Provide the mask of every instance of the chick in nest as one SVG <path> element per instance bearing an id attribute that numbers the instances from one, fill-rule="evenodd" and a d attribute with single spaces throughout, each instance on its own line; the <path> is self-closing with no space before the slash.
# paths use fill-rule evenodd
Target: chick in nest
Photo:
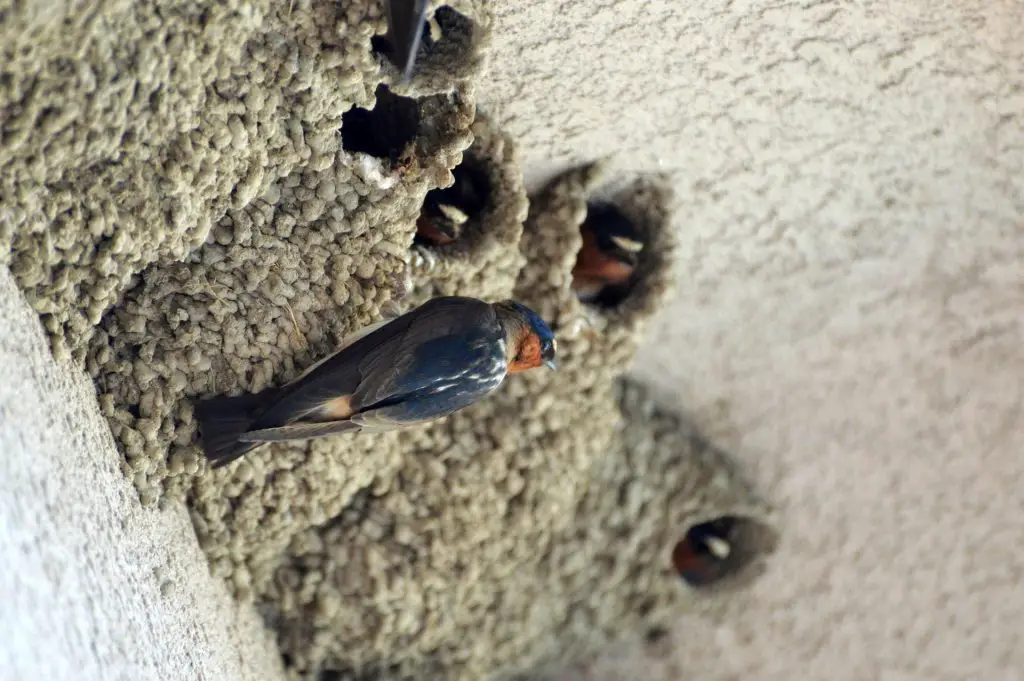
<path id="1" fill-rule="evenodd" d="M 627 294 L 636 268 L 645 245 L 641 234 L 617 208 L 610 204 L 601 203 L 589 206 L 586 219 L 581 227 L 582 245 L 572 272 L 574 293 L 584 302 L 604 305 L 617 303 Z"/>
<path id="2" fill-rule="evenodd" d="M 330 434 L 357 431 L 381 432 L 430 422 L 473 404 L 498 388 L 507 375 L 546 365 L 555 369 L 556 341 L 547 323 L 527 307 L 512 300 L 490 303 L 467 297 L 450 296 L 435 298 L 405 314 L 364 328 L 343 340 L 340 348 L 285 386 L 242 396 L 218 396 L 196 404 L 204 451 L 212 467 L 223 466 L 264 443 L 307 439 Z"/>
<path id="3" fill-rule="evenodd" d="M 417 221 L 416 242 L 429 245 L 443 245 L 453 242 L 459 238 L 466 223 L 481 212 L 486 205 L 489 188 L 486 177 L 482 171 L 474 166 L 472 160 L 467 160 L 452 170 L 454 181 L 451 186 L 441 189 L 434 189 L 427 193 L 421 213 Z"/>
<path id="4" fill-rule="evenodd" d="M 730 518 L 721 518 L 712 521 L 695 525 L 675 546 L 672 553 L 672 563 L 679 577 L 685 582 L 694 587 L 706 586 L 724 577 L 729 570 L 729 559 L 734 551 L 730 541 L 734 523 Z"/>

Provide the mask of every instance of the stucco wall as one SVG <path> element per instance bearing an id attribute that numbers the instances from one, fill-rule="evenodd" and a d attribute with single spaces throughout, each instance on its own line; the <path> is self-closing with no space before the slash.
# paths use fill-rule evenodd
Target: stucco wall
<path id="1" fill-rule="evenodd" d="M 710 435 L 746 463 L 784 512 L 784 537 L 768 574 L 717 617 L 684 619 L 671 639 L 648 653 L 630 645 L 609 654 L 586 678 L 635 678 L 631 665 L 647 660 L 646 679 L 1014 679 L 1024 667 L 1024 548 L 1024 414 L 1024 3 L 1018 2 L 639 2 L 534 2 L 504 5 L 486 98 L 520 139 L 530 181 L 576 160 L 611 154 L 625 172 L 670 171 L 676 179 L 684 258 L 679 298 L 658 322 L 634 371 L 655 383 Z"/>
<path id="2" fill-rule="evenodd" d="M 274 643 L 250 608 L 238 609 L 221 580 L 211 576 L 184 507 L 142 510 L 133 487 L 117 468 L 119 459 L 106 421 L 100 414 L 90 380 L 79 370 L 55 364 L 37 317 L 25 304 L 6 268 L 0 273 L 0 519 L 0 680 L 17 681 L 32 679 L 75 679 L 79 681 L 185 681 L 208 680 L 270 681 L 283 675 Z"/>

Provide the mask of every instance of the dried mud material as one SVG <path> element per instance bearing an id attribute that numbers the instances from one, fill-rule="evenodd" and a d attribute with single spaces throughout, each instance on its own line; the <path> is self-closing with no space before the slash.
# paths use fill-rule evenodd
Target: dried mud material
<path id="1" fill-rule="evenodd" d="M 32 2 L 4 11 L 0 29 L 0 198 L 0 264 L 7 264 L 52 337 L 56 356 L 83 358 L 95 326 L 145 268 L 193 258 L 214 231 L 217 244 L 229 238 L 228 212 L 253 211 L 258 198 L 295 219 L 297 228 L 328 219 L 356 225 L 344 233 L 353 239 L 365 220 L 398 222 L 411 212 L 425 189 L 449 181 L 448 171 L 470 141 L 460 109 L 472 110 L 472 81 L 482 66 L 492 21 L 487 3 L 465 0 L 439 14 L 444 37 L 427 48 L 421 75 L 395 93 L 412 98 L 455 92 L 463 103 L 430 107 L 420 124 L 413 165 L 400 178 L 339 154 L 341 116 L 352 107 L 372 108 L 377 85 L 397 79 L 397 71 L 372 51 L 371 40 L 387 30 L 379 0 L 198 3 L 168 0 L 143 5 L 115 0 L 85 0 L 64 16 L 63 6 Z M 379 242 L 404 250 L 407 236 L 384 229 Z M 330 273 L 341 287 L 348 278 L 343 262 Z M 363 170 L 374 178 L 360 187 L 348 177 Z M 281 239 L 298 242 L 285 225 L 275 229 Z M 274 191 L 292 183 L 293 203 Z M 273 249 L 257 239 L 256 248 Z"/>
<path id="2" fill-rule="evenodd" d="M 659 178 L 641 179 L 616 192 L 614 201 L 648 236 L 639 283 L 620 307 L 599 310 L 580 305 L 569 286 L 588 200 L 606 179 L 599 163 L 566 173 L 528 204 L 512 141 L 475 109 L 474 83 L 486 59 L 492 16 L 485 0 L 432 4 L 442 38 L 428 44 L 413 82 L 399 86 L 397 70 L 373 52 L 386 24 L 377 0 L 306 2 L 225 4 L 86 2 L 68 20 L 37 5 L 6 11 L 0 30 L 0 255 L 50 334 L 56 358 L 79 361 L 95 380 L 99 402 L 144 504 L 186 502 L 211 567 L 240 598 L 254 600 L 276 632 L 291 675 L 297 679 L 473 679 L 566 656 L 589 640 L 615 634 L 672 609 L 687 592 L 666 571 L 674 537 L 703 513 L 735 512 L 759 519 L 763 512 L 717 459 L 708 459 L 647 412 L 624 408 L 616 379 L 636 351 L 638 335 L 673 287 L 675 257 L 667 189 Z M 489 399 L 426 428 L 380 435 L 352 435 L 264 446 L 225 470 L 207 470 L 191 408 L 194 399 L 281 385 L 332 350 L 342 337 L 378 319 L 447 293 L 494 299 L 516 296 L 553 323 L 561 368 L 513 376 Z M 486 177 L 486 202 L 453 244 L 413 247 L 415 223 L 427 191 L 448 185 L 459 163 Z"/>
<path id="3" fill-rule="evenodd" d="M 515 285 L 515 294 L 553 322 L 559 339 L 559 372 L 534 372 L 508 380 L 496 395 L 411 438 L 401 468 L 391 477 L 378 476 L 341 515 L 296 537 L 262 604 L 295 679 L 480 679 L 565 660 L 603 641 L 649 623 L 665 622 L 689 593 L 671 570 L 670 553 L 689 526 L 727 512 L 767 523 L 767 512 L 729 471 L 724 460 L 693 444 L 675 422 L 658 415 L 635 390 L 626 395 L 615 379 L 633 355 L 643 323 L 663 303 L 672 285 L 674 245 L 665 209 L 670 202 L 662 184 L 644 179 L 625 188 L 613 199 L 646 233 L 651 249 L 641 264 L 641 281 L 619 308 L 599 311 L 582 307 L 570 290 L 570 276 L 588 199 L 602 179 L 600 164 L 568 172 L 533 200 L 519 247 L 526 261 Z"/>
<path id="4" fill-rule="evenodd" d="M 517 277 L 526 260 L 518 248 L 528 210 L 528 201 L 514 145 L 508 137 L 495 129 L 486 115 L 479 112 L 472 128 L 474 140 L 456 171 L 465 169 L 482 187 L 486 202 L 479 214 L 471 214 L 456 241 L 442 245 L 413 245 L 410 261 L 410 282 L 398 309 L 408 310 L 436 296 L 462 294 L 493 300 L 511 297 Z"/>
<path id="5" fill-rule="evenodd" d="M 684 610 L 715 610 L 723 601 L 707 596 L 732 591 L 749 583 L 761 573 L 778 543 L 778 519 L 774 510 L 754 492 L 726 455 L 694 431 L 680 415 L 662 407 L 647 387 L 629 379 L 618 379 L 613 386 L 622 420 L 607 454 L 596 458 L 589 472 L 588 488 L 574 509 L 572 525 L 539 550 L 544 555 L 525 582 L 532 590 L 532 605 L 524 608 L 537 626 L 527 644 L 518 644 L 523 656 L 504 658 L 487 678 L 497 681 L 529 681 L 552 678 L 568 663 L 589 661 L 611 641 L 668 629 Z M 693 526 L 724 517 L 736 522 L 726 576 L 719 583 L 696 590 L 685 586 L 674 572 L 670 557 L 673 547 Z"/>

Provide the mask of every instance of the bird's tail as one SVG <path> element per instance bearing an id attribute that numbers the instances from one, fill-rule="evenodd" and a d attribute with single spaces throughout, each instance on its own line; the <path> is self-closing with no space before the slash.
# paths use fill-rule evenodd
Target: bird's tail
<path id="1" fill-rule="evenodd" d="M 261 444 L 257 442 L 240 442 L 239 437 L 246 432 L 259 415 L 272 402 L 274 389 L 270 389 L 254 394 L 246 394 L 232 397 L 219 396 L 198 402 L 195 406 L 195 414 L 199 424 L 204 452 L 212 468 L 219 468 L 237 459 Z"/>

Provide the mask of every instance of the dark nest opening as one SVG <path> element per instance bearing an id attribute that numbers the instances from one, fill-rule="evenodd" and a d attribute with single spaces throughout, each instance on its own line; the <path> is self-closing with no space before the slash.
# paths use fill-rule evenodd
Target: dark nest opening
<path id="1" fill-rule="evenodd" d="M 416 80 L 418 76 L 443 71 L 453 75 L 457 73 L 461 64 L 470 58 L 475 26 L 472 20 L 449 6 L 443 4 L 420 26 L 420 37 L 410 78 Z M 399 72 L 404 68 L 403 57 L 407 54 L 413 40 L 411 26 L 405 36 L 384 35 L 371 37 L 371 49 L 381 56 Z M 403 19 L 399 17 L 399 30 L 403 32 Z M 401 40 L 405 45 L 397 44 Z"/>
<path id="2" fill-rule="evenodd" d="M 355 107 L 343 114 L 341 130 L 343 148 L 350 153 L 363 153 L 379 158 L 389 160 L 393 165 L 410 152 L 410 145 L 414 144 L 419 132 L 421 118 L 420 103 L 415 99 L 394 94 L 384 84 L 377 86 L 375 107 L 371 110 Z"/>
<path id="3" fill-rule="evenodd" d="M 599 308 L 608 309 L 618 307 L 633 292 L 642 270 L 646 246 L 646 238 L 642 231 L 615 205 L 605 202 L 592 202 L 587 204 L 587 216 L 581 226 L 582 244 L 572 271 L 574 291 L 582 302 Z"/>
<path id="4" fill-rule="evenodd" d="M 444 246 L 458 241 L 470 230 L 479 227 L 482 215 L 489 203 L 492 190 L 492 183 L 484 161 L 468 154 L 462 162 L 451 171 L 455 181 L 451 186 L 432 190 L 426 194 L 422 210 L 417 221 L 417 229 L 414 244 L 432 247 Z"/>
<path id="5" fill-rule="evenodd" d="M 774 542 L 774 532 L 761 523 L 747 517 L 726 515 L 693 525 L 672 548 L 671 559 L 673 567 L 679 578 L 691 587 L 702 589 L 730 581 L 740 576 L 755 559 L 769 551 Z"/>

